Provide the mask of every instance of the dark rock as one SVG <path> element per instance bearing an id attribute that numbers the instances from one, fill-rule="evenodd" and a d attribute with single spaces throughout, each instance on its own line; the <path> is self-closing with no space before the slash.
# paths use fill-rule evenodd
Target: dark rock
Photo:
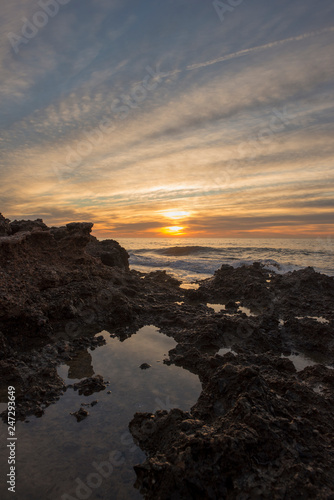
<path id="1" fill-rule="evenodd" d="M 226 309 L 238 309 L 238 305 L 233 301 L 232 302 L 231 300 L 227 302 L 225 306 Z"/>
<path id="2" fill-rule="evenodd" d="M 6 219 L 0 212 L 0 237 L 7 236 L 11 235 L 12 233 L 12 228 L 11 228 L 9 219 Z"/>
<path id="3" fill-rule="evenodd" d="M 34 230 L 42 230 L 44 231 L 48 229 L 48 228 L 42 219 L 36 219 L 35 221 L 25 220 L 14 220 L 14 221 L 10 223 L 11 231 L 12 229 L 12 234 L 15 234 L 19 232 L 28 231 L 30 232 Z"/>
<path id="4" fill-rule="evenodd" d="M 108 268 L 104 267 L 99 260 L 86 253 L 86 248 L 92 238 L 90 234 L 93 223 L 71 223 L 59 228 L 47 228 L 40 219 L 36 221 L 14 221 L 14 234 L 0 239 L 0 331 L 12 337 L 20 331 L 26 336 L 40 336 L 54 328 L 56 322 L 63 322 L 62 327 L 69 335 L 73 335 L 95 323 L 102 318 L 111 323 L 131 321 L 134 315 L 128 297 L 119 291 L 116 282 L 123 283 L 122 273 L 128 265 L 127 257 L 122 269 L 118 267 Z M 129 274 L 127 288 L 132 290 L 139 289 L 139 278 Z M 113 250 L 123 258 L 125 250 L 114 241 Z M 11 231 L 7 223 L 6 230 Z"/>
<path id="5" fill-rule="evenodd" d="M 77 411 L 70 414 L 73 415 L 76 417 L 78 423 L 84 419 L 88 416 L 89 416 L 89 412 L 86 410 L 82 408 L 81 408 Z"/>
<path id="6" fill-rule="evenodd" d="M 243 266 L 236 268 L 226 265 L 222 265 L 220 269 L 216 271 L 213 278 L 202 282 L 199 289 L 195 292 L 206 296 L 207 300 L 213 301 L 218 299 L 220 303 L 230 303 L 233 308 L 232 304 L 236 301 L 248 301 L 248 305 L 257 306 L 260 301 L 265 306 L 269 306 L 273 298 L 272 294 L 266 285 L 269 277 L 269 271 L 266 271 L 260 263 L 255 263 L 251 266 Z"/>
<path id="7" fill-rule="evenodd" d="M 211 357 L 198 357 L 197 368 L 205 381 L 201 396 L 189 413 L 174 409 L 168 412 L 136 413 L 129 426 L 132 435 L 148 456 L 143 464 L 135 466 L 137 477 L 136 485 L 146 499 L 195 498 L 288 498 L 330 498 L 334 487 L 332 468 L 334 460 L 330 445 L 334 424 L 331 408 L 333 402 L 315 394 L 311 387 L 305 384 L 306 376 L 301 380 L 283 367 L 279 358 L 255 355 L 247 356 L 233 356 L 227 364 L 223 358 L 215 358 L 220 364 L 211 364 Z M 316 374 L 313 369 L 310 377 Z"/>
<path id="8" fill-rule="evenodd" d="M 144 363 L 140 365 L 140 367 L 142 370 L 144 369 L 148 369 L 152 366 L 151 365 L 147 363 Z"/>
<path id="9" fill-rule="evenodd" d="M 103 381 L 103 377 L 100 375 L 96 375 L 96 376 L 85 379 L 73 385 L 74 389 L 79 391 L 79 395 L 84 394 L 82 395 L 88 396 L 96 392 L 98 392 L 103 390 L 107 387 Z"/>
<path id="10" fill-rule="evenodd" d="M 87 395 L 106 389 L 107 383 L 101 376 L 92 377 L 91 350 L 104 343 L 104 337 L 93 338 L 104 329 L 123 342 L 145 325 L 155 325 L 179 343 L 169 353 L 167 364 L 176 364 L 198 375 L 203 390 L 196 404 L 187 413 L 177 409 L 135 415 L 130 425 L 132 434 L 147 454 L 147 460 L 136 468 L 137 484 L 147 499 L 220 498 L 310 498 L 330 499 L 334 489 L 332 472 L 334 457 L 331 451 L 331 438 L 333 434 L 334 372 L 323 365 L 333 363 L 334 347 L 333 318 L 334 280 L 309 268 L 284 275 L 269 274 L 260 263 L 236 269 L 223 265 L 212 278 L 202 281 L 198 290 L 181 290 L 178 282 L 164 271 L 145 274 L 128 270 L 128 257 L 114 240 L 99 242 L 90 235 L 92 223 L 72 223 L 60 228 L 46 228 L 36 221 L 29 227 L 23 223 L 13 235 L 8 221 L 0 220 L 0 311 L 0 375 L 5 385 L 15 385 L 17 392 L 17 419 L 24 419 L 27 414 L 42 415 L 46 406 L 55 402 L 66 389 L 56 370 L 57 364 L 67 362 L 72 372 L 87 378 L 69 386 Z M 297 371 L 293 363 L 280 355 L 308 351 L 324 363 Z M 216 314 L 205 305 L 209 302 L 230 303 L 232 311 Z M 255 312 L 257 316 L 236 315 L 236 301 Z M 233 351 L 223 355 L 217 354 L 220 348 L 232 347 Z M 321 323 L 312 316 L 322 316 L 326 321 Z M 111 265 L 102 264 L 105 253 Z"/>
<path id="11" fill-rule="evenodd" d="M 86 249 L 89 254 L 95 257 L 100 258 L 103 264 L 112 267 L 117 267 L 129 270 L 129 255 L 124 248 L 119 245 L 119 243 L 111 239 L 104 240 L 100 241 L 95 237 L 91 235 L 89 243 Z"/>

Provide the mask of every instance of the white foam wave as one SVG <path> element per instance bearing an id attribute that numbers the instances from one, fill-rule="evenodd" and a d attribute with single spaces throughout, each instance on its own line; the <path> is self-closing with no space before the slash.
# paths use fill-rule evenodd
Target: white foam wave
<path id="1" fill-rule="evenodd" d="M 202 246 L 196 244 L 198 240 L 192 240 L 193 245 L 168 246 L 153 242 L 150 248 L 144 247 L 130 249 L 130 267 L 146 272 L 159 269 L 163 269 L 179 278 L 186 279 L 202 279 L 211 275 L 223 265 L 230 265 L 234 267 L 249 266 L 256 262 L 263 264 L 266 269 L 273 273 L 283 274 L 310 266 L 319 272 L 334 276 L 334 262 L 323 249 L 318 251 L 317 247 L 311 244 L 302 245 L 298 242 L 286 248 L 279 245 L 275 248 L 269 244 L 257 247 L 249 243 L 242 246 Z"/>

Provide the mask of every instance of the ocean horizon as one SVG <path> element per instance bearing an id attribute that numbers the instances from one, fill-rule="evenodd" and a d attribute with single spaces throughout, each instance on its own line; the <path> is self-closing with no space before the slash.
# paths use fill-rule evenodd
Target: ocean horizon
<path id="1" fill-rule="evenodd" d="M 239 267 L 243 265 L 250 265 L 254 262 L 260 262 L 268 269 L 273 272 L 282 274 L 307 267 L 313 267 L 316 271 L 334 277 L 334 260 L 333 241 L 329 238 L 207 238 L 162 238 L 117 238 L 118 242 L 127 250 L 130 256 L 130 268 L 143 272 L 149 272 L 162 269 L 184 282 L 189 282 L 209 277 L 224 264 Z"/>

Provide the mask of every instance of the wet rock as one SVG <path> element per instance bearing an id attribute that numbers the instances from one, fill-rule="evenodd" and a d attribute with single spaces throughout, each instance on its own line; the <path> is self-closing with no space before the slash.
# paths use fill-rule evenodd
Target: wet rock
<path id="1" fill-rule="evenodd" d="M 198 357 L 197 370 L 204 382 L 203 391 L 196 405 L 188 413 L 174 409 L 168 412 L 136 413 L 129 426 L 132 435 L 148 456 L 144 463 L 136 466 L 137 486 L 146 499 L 195 498 L 296 498 L 330 498 L 334 487 L 332 471 L 334 459 L 330 449 L 331 435 L 334 429 L 334 421 L 331 410 L 333 402 L 315 393 L 305 382 L 297 378 L 289 363 L 281 364 L 280 358 L 258 355 L 231 356 L 219 357 Z"/>
<path id="2" fill-rule="evenodd" d="M 89 416 L 89 412 L 86 410 L 82 408 L 81 407 L 78 411 L 71 413 L 70 414 L 76 417 L 78 423 L 84 419 L 88 416 Z"/>
<path id="3" fill-rule="evenodd" d="M 140 367 L 142 370 L 147 369 L 148 369 L 152 366 L 150 364 L 146 363 L 142 363 L 140 366 Z"/>
<path id="4" fill-rule="evenodd" d="M 236 308 L 232 304 L 236 301 L 245 301 L 250 305 L 256 306 L 260 303 L 264 305 L 269 305 L 272 299 L 272 295 L 271 291 L 267 289 L 267 281 L 269 277 L 269 271 L 266 271 L 262 265 L 255 263 L 251 266 L 243 266 L 236 268 L 226 265 L 222 265 L 220 269 L 216 271 L 212 279 L 204 280 L 199 286 L 198 293 L 205 296 L 208 300 L 212 302 L 218 299 L 220 303 L 230 303 L 232 308 Z"/>
<path id="5" fill-rule="evenodd" d="M 233 301 L 231 300 L 227 302 L 225 306 L 226 309 L 234 310 L 238 309 L 238 305 Z"/>
<path id="6" fill-rule="evenodd" d="M 93 407 L 94 406 L 97 404 L 98 404 L 98 400 L 95 400 L 90 403 L 81 403 L 81 405 L 82 407 L 87 406 Z"/>
<path id="7" fill-rule="evenodd" d="M 168 273 L 164 270 L 160 270 L 148 273 L 144 276 L 144 280 L 146 281 L 150 281 L 155 283 L 172 285 L 176 287 L 178 287 L 181 283 L 180 281 L 167 274 Z"/>
<path id="8" fill-rule="evenodd" d="M 333 364 L 334 344 L 334 280 L 309 268 L 284 275 L 269 274 L 260 263 L 236 269 L 223 265 L 211 279 L 201 281 L 199 290 L 181 290 L 178 282 L 164 271 L 145 274 L 128 270 L 126 251 L 113 241 L 99 242 L 91 236 L 92 223 L 71 223 L 59 228 L 47 228 L 39 221 L 15 221 L 13 234 L 9 221 L 0 220 L 0 374 L 4 382 L 17 386 L 17 417 L 23 420 L 27 414 L 42 415 L 46 406 L 55 402 L 66 389 L 56 370 L 57 364 L 67 362 L 71 371 L 89 377 L 72 386 L 86 396 L 105 389 L 107 384 L 100 376 L 91 377 L 93 369 L 89 350 L 103 344 L 105 338 L 93 338 L 96 333 L 106 330 L 123 342 L 146 324 L 154 324 L 178 343 L 167 361 L 183 367 L 199 376 L 203 389 L 198 401 L 188 413 L 177 409 L 149 414 L 136 414 L 130 425 L 132 434 L 147 454 L 147 460 L 136 468 L 137 484 L 146 498 L 213 498 L 287 498 L 331 498 L 333 490 L 331 439 L 333 432 L 333 372 L 325 364 Z M 308 351 L 317 355 L 323 364 L 297 371 L 291 361 L 281 357 L 281 353 Z M 257 312 L 256 318 L 234 313 L 239 303 Z M 218 302 L 231 305 L 217 315 L 205 305 Z M 232 346 L 233 351 L 220 356 L 218 350 Z M 322 316 L 326 321 L 322 323 L 313 318 Z M 109 259 L 109 265 L 102 264 L 104 258 Z"/>
<path id="9" fill-rule="evenodd" d="M 96 375 L 96 376 L 85 379 L 73 385 L 74 389 L 79 391 L 79 395 L 83 395 L 88 396 L 96 392 L 102 391 L 106 388 L 106 384 L 104 383 L 103 378 L 101 375 Z"/>

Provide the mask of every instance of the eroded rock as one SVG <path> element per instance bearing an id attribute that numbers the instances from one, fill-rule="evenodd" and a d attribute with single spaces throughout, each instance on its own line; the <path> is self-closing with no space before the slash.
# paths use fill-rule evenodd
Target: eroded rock
<path id="1" fill-rule="evenodd" d="M 226 356 L 199 358 L 197 368 L 204 382 L 203 391 L 196 405 L 187 413 L 174 408 L 170 411 L 159 411 L 154 414 L 136 413 L 129 427 L 132 435 L 149 457 L 144 463 L 135 467 L 138 487 L 146 499 L 195 498 L 201 499 L 270 498 L 314 498 L 329 499 L 333 491 L 334 481 L 332 473 L 334 459 L 331 449 L 331 437 L 334 430 L 334 424 L 331 408 L 334 402 L 333 395 L 324 398 L 305 383 L 306 376 L 298 377 L 290 361 L 268 356 Z"/>
<path id="2" fill-rule="evenodd" d="M 103 391 L 106 387 L 106 385 L 101 375 L 97 375 L 83 380 L 73 385 L 74 390 L 78 390 L 80 396 L 81 395 L 88 396 L 94 394 L 92 393 Z"/>
<path id="3" fill-rule="evenodd" d="M 88 416 L 89 416 L 89 412 L 83 408 L 81 408 L 77 411 L 70 414 L 74 416 L 75 416 L 77 420 L 77 422 L 79 422 L 83 420 Z"/>
<path id="4" fill-rule="evenodd" d="M 119 245 L 119 243 L 114 240 L 110 239 L 99 241 L 95 236 L 91 236 L 88 244 L 86 250 L 89 254 L 95 257 L 100 258 L 102 263 L 110 267 L 117 267 L 129 270 L 129 255 L 125 249 Z"/>
<path id="5" fill-rule="evenodd" d="M 6 219 L 0 212 L 0 237 L 4 236 L 8 236 L 12 234 L 12 230 L 11 228 L 9 219 Z"/>

